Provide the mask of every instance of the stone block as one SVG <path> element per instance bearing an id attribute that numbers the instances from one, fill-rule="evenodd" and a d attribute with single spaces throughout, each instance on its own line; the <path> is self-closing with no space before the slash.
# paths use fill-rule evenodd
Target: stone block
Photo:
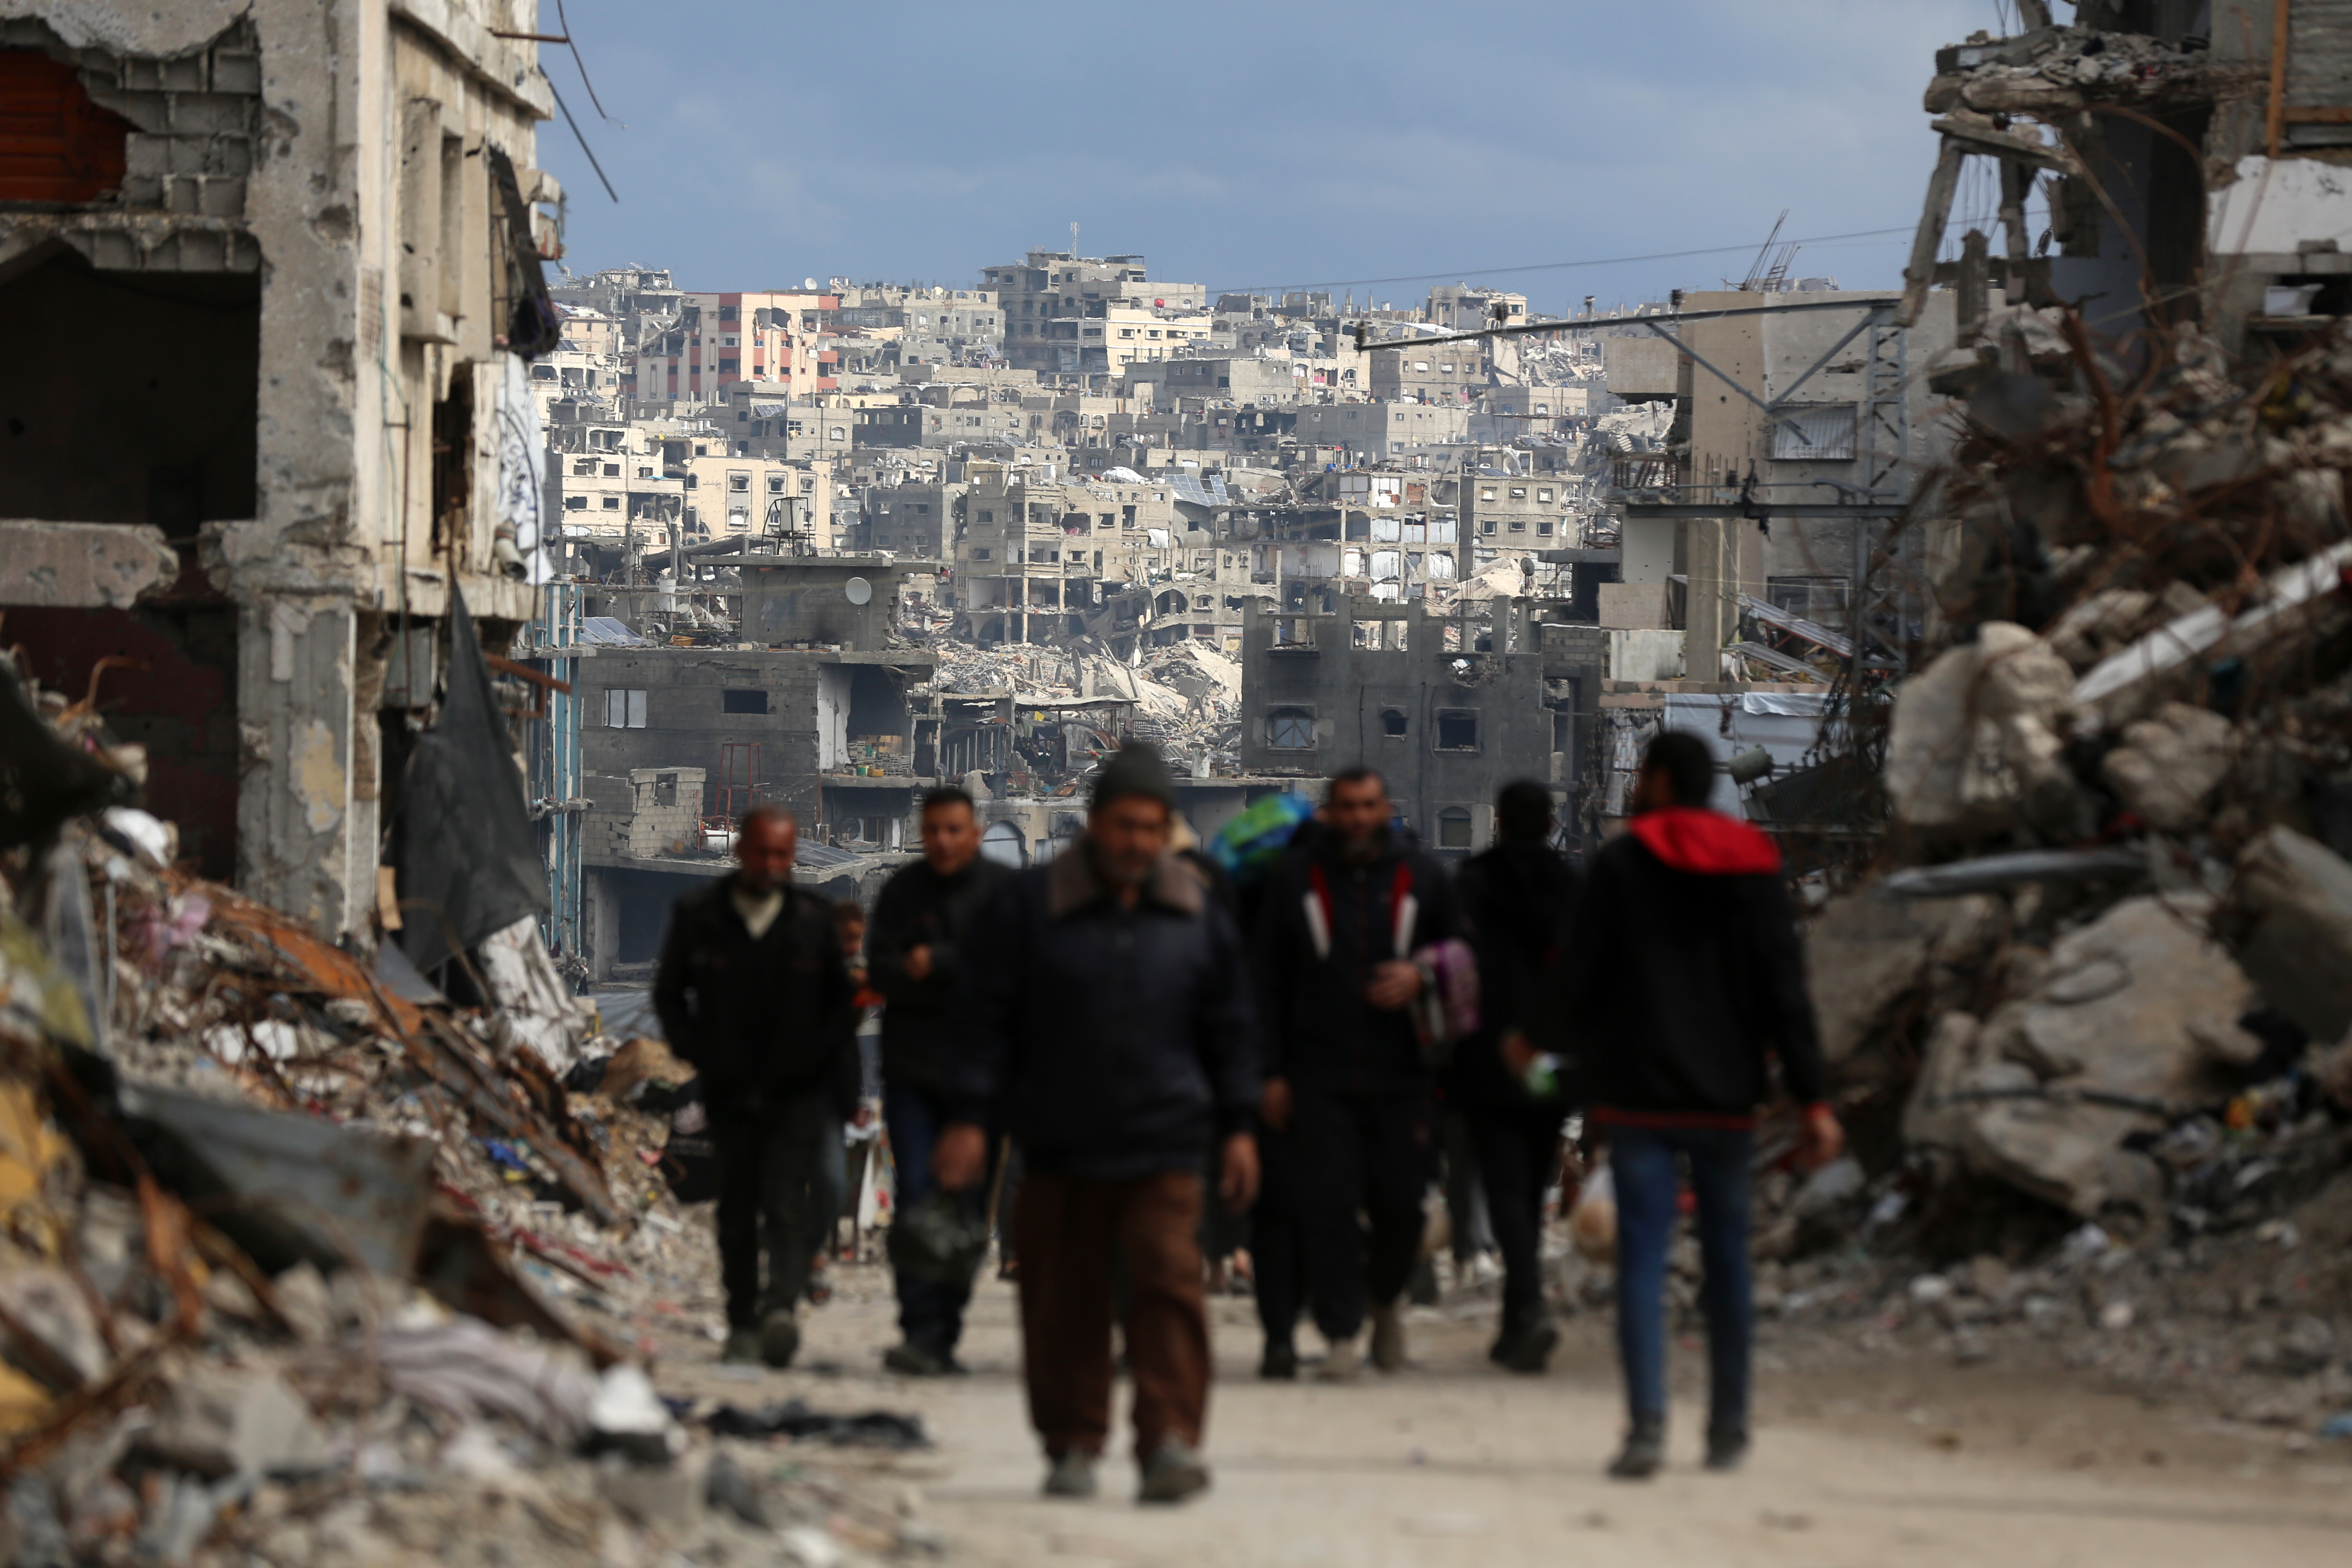
<path id="1" fill-rule="evenodd" d="M 2239 856 L 2237 873 L 2218 926 L 2235 945 L 2241 962 L 2270 1004 L 2325 1045 L 2341 1039 L 2352 1026 L 2352 865 L 2323 845 L 2284 826 L 2274 826 L 2252 841 Z"/>
<path id="2" fill-rule="evenodd" d="M 2131 723 L 2124 731 L 2123 743 L 2103 759 L 2103 775 L 2126 807 L 2161 832 L 2182 832 L 2201 821 L 2208 803 L 2231 769 L 2233 731 L 2229 721 L 2208 710 L 2171 701 L 2149 718 Z"/>

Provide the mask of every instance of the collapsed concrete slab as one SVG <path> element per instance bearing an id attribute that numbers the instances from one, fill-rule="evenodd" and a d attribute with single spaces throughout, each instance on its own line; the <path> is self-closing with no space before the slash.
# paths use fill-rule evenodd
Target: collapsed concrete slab
<path id="1" fill-rule="evenodd" d="M 2235 943 L 2241 962 L 2271 1004 L 2319 1042 L 2336 1042 L 2352 1026 L 2352 865 L 2316 841 L 2284 826 L 2273 826 L 2242 850 L 2221 926 Z"/>
<path id="2" fill-rule="evenodd" d="M 1991 831 L 2023 820 L 2050 823 L 2070 816 L 2077 792 L 2062 757 L 2063 727 L 2074 682 L 2071 667 L 2033 633 L 2011 622 L 1987 622 L 1974 641 L 1948 649 L 1899 689 L 1891 725 L 1885 768 L 1885 791 L 1897 820 L 1918 829 L 1951 831 Z"/>
<path id="3" fill-rule="evenodd" d="M 1877 889 L 1834 900 L 1817 916 L 1806 933 L 1808 984 L 1816 1002 L 1824 1061 L 1843 1078 L 1874 1077 L 1863 1067 L 1863 1059 L 1895 1023 L 1906 1005 L 1921 1000 L 1937 966 L 1969 965 L 1982 960 L 1999 936 L 2000 903 L 1982 896 L 1906 900 Z"/>

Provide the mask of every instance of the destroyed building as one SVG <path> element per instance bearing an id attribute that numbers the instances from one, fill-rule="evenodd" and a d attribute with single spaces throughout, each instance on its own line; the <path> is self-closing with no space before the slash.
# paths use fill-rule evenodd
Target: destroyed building
<path id="1" fill-rule="evenodd" d="M 535 124 L 554 110 L 529 41 L 504 37 L 509 7 L 457 0 L 423 8 L 387 2 L 337 15 L 262 0 L 240 12 L 163 0 L 131 16 L 66 1 L 14 0 L 0 10 L 0 61 L 11 103 L 38 104 L 43 125 L 0 169 L 0 313 L 14 324 L 0 485 L 0 606 L 37 679 L 101 700 L 182 820 L 186 850 L 205 871 L 333 936 L 370 932 L 385 825 L 398 815 L 401 747 L 433 695 L 383 707 L 388 650 L 402 626 L 446 640 L 449 608 L 461 593 L 492 648 L 501 649 L 537 607 L 528 565 L 540 549 L 541 457 L 528 358 L 557 342 L 541 268 L 561 191 L 534 163 Z"/>

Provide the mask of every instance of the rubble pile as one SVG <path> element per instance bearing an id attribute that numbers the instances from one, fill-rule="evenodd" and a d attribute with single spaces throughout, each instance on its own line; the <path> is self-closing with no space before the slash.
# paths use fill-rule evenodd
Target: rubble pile
<path id="1" fill-rule="evenodd" d="M 1010 693 L 1016 704 L 1065 704 L 1099 698 L 1131 702 L 1132 734 L 1157 742 L 1177 764 L 1213 772 L 1231 768 L 1239 737 L 1242 674 L 1239 661 L 1192 638 L 1151 650 L 1138 666 L 1080 646 L 1024 645 L 986 648 L 943 637 L 931 644 L 940 659 L 933 685 L 941 694 Z"/>
<path id="2" fill-rule="evenodd" d="M 696 1562 L 833 1563 L 937 1544 L 866 1481 L 783 1464 L 761 1434 L 727 1434 L 655 1396 L 643 1360 L 720 1322 L 708 1217 L 679 1205 L 661 1171 L 669 1124 L 640 1105 L 685 1074 L 654 1042 L 613 1043 L 548 974 L 536 940 L 484 943 L 464 965 L 485 1006 L 457 1006 L 386 947 L 375 963 L 321 942 L 296 921 L 176 868 L 173 829 L 137 807 L 144 758 L 109 738 L 89 710 L 33 689 L 0 659 L 0 1559 L 13 1563 Z"/>
<path id="3" fill-rule="evenodd" d="M 1967 109 L 1986 112 L 2052 114 L 2082 110 L 2089 102 L 2157 101 L 2211 93 L 2228 70 L 2214 66 L 2200 39 L 2174 45 L 2147 34 L 2053 26 L 1999 40 L 1980 31 L 1960 45 L 1938 51 L 1937 72 L 1926 93 L 1926 108 L 1930 114 Z"/>
<path id="4" fill-rule="evenodd" d="M 1989 368 L 1969 395 L 1969 434 L 1944 482 L 1960 544 L 1937 596 L 1930 646 L 1892 695 L 1882 781 L 1890 829 L 1875 872 L 1820 908 L 1808 949 L 1825 1047 L 1865 1162 L 1811 1253 L 1865 1240 L 1881 1262 L 1853 1266 L 1959 1329 L 2028 1318 L 2117 1331 L 2166 1302 L 2190 1311 L 2221 1258 L 2275 1258 L 2309 1205 L 2334 1215 L 2337 1247 L 2352 1198 L 2352 543 L 2345 523 L 2343 468 L 2352 463 L 2352 347 L 2336 338 L 2260 366 L 2235 366 L 2190 331 L 2157 345 L 2158 362 L 2128 379 L 2073 319 L 2044 311 L 2074 352 Z M 2294 1293 L 2263 1282 L 2221 1307 L 2246 1321 L 2264 1300 L 2315 1313 L 2352 1308 L 2352 1274 L 2303 1268 Z M 2100 1260 L 2053 1263 L 2060 1239 Z M 1883 1310 L 1868 1284 L 1837 1286 Z"/>

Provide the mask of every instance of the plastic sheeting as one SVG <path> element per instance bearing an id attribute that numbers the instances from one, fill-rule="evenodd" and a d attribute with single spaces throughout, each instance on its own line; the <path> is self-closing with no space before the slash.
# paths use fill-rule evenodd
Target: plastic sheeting
<path id="1" fill-rule="evenodd" d="M 525 915 L 542 913 L 549 908 L 546 882 L 528 813 L 523 781 L 515 765 L 472 619 L 460 590 L 451 584 L 448 682 L 437 721 L 415 744 L 405 783 L 400 889 L 404 911 L 403 947 L 427 974 L 458 949 L 468 949 Z"/>

